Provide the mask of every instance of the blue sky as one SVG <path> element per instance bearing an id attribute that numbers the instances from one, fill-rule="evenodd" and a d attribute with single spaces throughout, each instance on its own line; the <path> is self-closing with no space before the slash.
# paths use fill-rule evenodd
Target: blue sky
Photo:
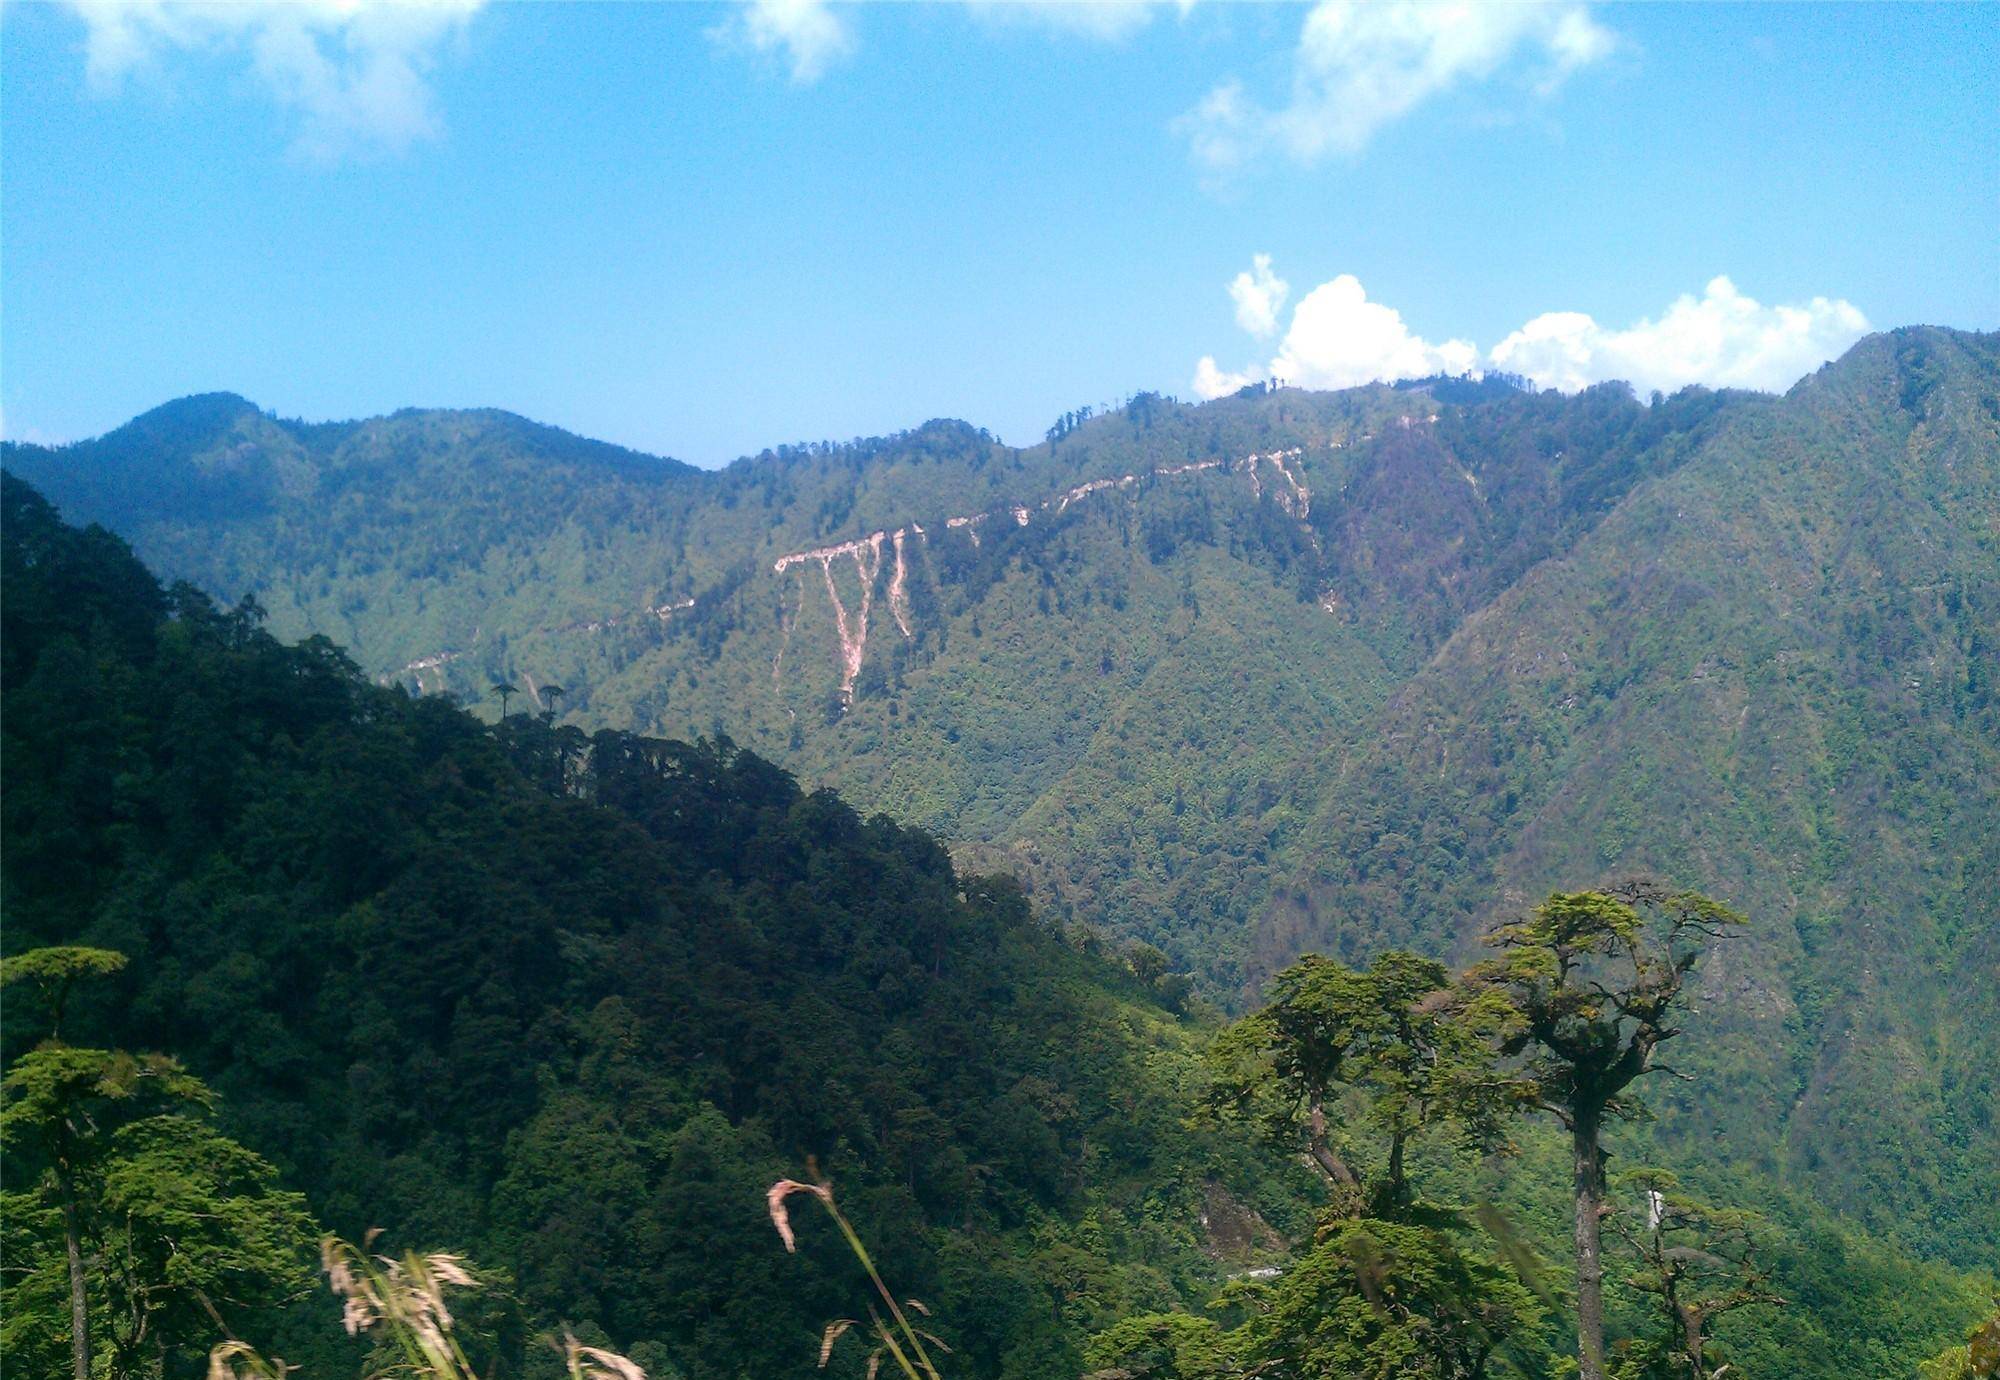
<path id="1" fill-rule="evenodd" d="M 1317 387 L 1445 367 L 1505 367 L 1569 388 L 1601 377 L 1782 387 L 1866 330 L 1921 321 L 1992 330 L 2000 318 L 2000 6 L 1699 6 L 1346 7 L 953 5 L 485 5 L 459 0 L 431 10 L 9 4 L 0 11 L 0 424 L 10 438 L 75 439 L 185 393 L 228 388 L 286 416 L 346 418 L 412 405 L 497 405 L 577 431 L 709 465 L 783 441 L 867 435 L 954 415 L 1028 442 L 1063 410 L 1151 388 L 1190 397 L 1270 374 Z"/>

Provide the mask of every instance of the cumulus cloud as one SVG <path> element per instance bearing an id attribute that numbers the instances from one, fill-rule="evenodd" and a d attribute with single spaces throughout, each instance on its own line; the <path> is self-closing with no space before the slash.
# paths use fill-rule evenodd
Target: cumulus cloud
<path id="1" fill-rule="evenodd" d="M 1290 100 L 1274 108 L 1257 101 L 1236 80 L 1220 84 L 1175 124 L 1197 161 L 1215 172 L 1228 172 L 1272 152 L 1309 164 L 1331 153 L 1357 153 L 1382 128 L 1437 94 L 1518 70 L 1538 94 L 1549 95 L 1575 70 L 1601 59 L 1616 48 L 1616 40 L 1578 0 L 1520 0 L 1516 3 L 1428 3 L 1424 0 L 1322 0 L 1307 15 L 1294 56 Z"/>
<path id="2" fill-rule="evenodd" d="M 1644 319 L 1623 330 L 1606 329 L 1582 312 L 1552 312 L 1536 317 L 1495 345 L 1489 357 L 1495 368 L 1524 375 L 1541 386 L 1571 390 L 1608 379 L 1623 379 L 1642 392 L 1658 389 L 1669 392 L 1693 383 L 1779 392 L 1859 339 L 1870 327 L 1865 315 L 1848 301 L 1816 297 L 1803 304 L 1766 306 L 1740 292 L 1727 276 L 1710 280 L 1701 297 L 1682 295 L 1656 319 Z"/>
<path id="3" fill-rule="evenodd" d="M 159 68 L 179 52 L 242 56 L 272 98 L 298 121 L 292 151 L 312 159 L 333 160 L 355 153 L 399 150 L 439 134 L 441 127 L 428 77 L 439 49 L 460 32 L 485 0 L 299 0 L 281 5 L 184 3 L 180 0 L 71 0 L 71 6 L 87 25 L 86 73 L 93 91 L 113 93 L 136 71 Z"/>
<path id="4" fill-rule="evenodd" d="M 809 84 L 821 77 L 832 63 L 853 51 L 854 40 L 848 25 L 825 0 L 747 0 L 732 22 L 717 32 L 723 37 L 739 39 L 760 53 L 782 55 L 796 84 Z"/>
<path id="5" fill-rule="evenodd" d="M 1342 275 L 1313 289 L 1299 302 L 1274 357 L 1266 365 L 1226 372 L 1209 356 L 1198 361 L 1193 387 L 1200 397 L 1215 398 L 1267 377 L 1296 387 L 1345 388 L 1376 381 L 1444 373 L 1461 374 L 1476 367 L 1479 353 L 1469 342 L 1453 339 L 1435 345 L 1410 330 L 1397 310 L 1369 300 L 1361 283 L 1353 275 Z M 1250 273 L 1241 274 L 1229 285 L 1239 323 L 1254 335 L 1270 335 L 1287 286 L 1271 272 L 1269 256 L 1258 255 Z M 1253 308 L 1270 307 L 1270 329 L 1255 329 L 1263 323 L 1254 311 L 1246 312 L 1246 299 Z M 1260 278 L 1277 286 L 1276 300 L 1256 289 Z"/>
<path id="6" fill-rule="evenodd" d="M 1659 316 L 1622 329 L 1606 329 L 1582 312 L 1549 312 L 1535 317 L 1484 354 L 1470 341 L 1454 338 L 1435 344 L 1410 329 L 1396 310 L 1370 299 L 1353 275 L 1342 275 L 1311 290 L 1297 305 L 1273 356 L 1266 362 L 1226 371 L 1209 355 L 1198 361 L 1192 385 L 1199 397 L 1216 398 L 1266 378 L 1301 387 L 1339 388 L 1441 374 L 1477 373 L 1489 368 L 1522 375 L 1538 386 L 1572 391 L 1603 381 L 1622 380 L 1643 392 L 1675 390 L 1690 384 L 1781 391 L 1825 361 L 1842 353 L 1871 327 L 1863 314 L 1848 301 L 1816 297 L 1802 304 L 1766 306 L 1741 293 L 1727 277 L 1713 278 L 1700 298 L 1684 294 Z M 1264 254 L 1227 286 L 1241 327 L 1259 338 L 1271 336 L 1287 288 Z"/>
<path id="7" fill-rule="evenodd" d="M 1243 329 L 1254 336 L 1265 337 L 1275 333 L 1279 313 L 1289 293 L 1289 285 L 1272 271 L 1270 254 L 1255 254 L 1251 270 L 1238 274 L 1228 287 L 1235 306 L 1236 321 Z"/>

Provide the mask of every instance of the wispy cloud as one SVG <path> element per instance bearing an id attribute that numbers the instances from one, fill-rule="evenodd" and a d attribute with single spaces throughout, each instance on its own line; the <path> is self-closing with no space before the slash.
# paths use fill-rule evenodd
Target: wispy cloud
<path id="1" fill-rule="evenodd" d="M 825 0 L 741 0 L 726 19 L 709 32 L 719 43 L 781 58 L 794 84 L 807 86 L 819 80 L 837 62 L 854 54 L 858 46 L 851 13 Z M 1158 11 L 1171 7 L 1184 13 L 1195 0 L 959 0 L 965 10 L 987 24 L 1029 26 L 1059 37 L 1115 42 L 1147 26 Z"/>
<path id="2" fill-rule="evenodd" d="M 720 41 L 741 43 L 759 53 L 781 56 L 795 84 L 806 85 L 817 81 L 832 64 L 854 51 L 855 39 L 846 19 L 824 0 L 746 0 L 725 23 L 712 32 Z"/>
<path id="3" fill-rule="evenodd" d="M 1059 36 L 1072 36 L 1107 42 L 1116 42 L 1148 26 L 1158 12 L 1171 8 L 1182 14 L 1193 8 L 1194 0 L 962 0 L 968 10 L 976 16 L 994 22 L 1033 25 Z"/>
<path id="4" fill-rule="evenodd" d="M 355 154 L 401 150 L 442 132 L 428 76 L 440 49 L 460 33 L 485 0 L 297 0 L 284 4 L 207 4 L 170 0 L 69 0 L 87 27 L 86 72 L 91 89 L 104 95 L 118 91 L 136 72 L 165 69 L 177 55 L 201 54 L 241 57 L 272 99 L 296 121 L 291 151 L 312 160 L 333 161 Z"/>
<path id="5" fill-rule="evenodd" d="M 1378 131 L 1430 99 L 1462 86 L 1512 74 L 1538 95 L 1550 95 L 1574 70 L 1603 59 L 1618 43 L 1578 0 L 1519 0 L 1515 3 L 1426 3 L 1422 0 L 1323 0 L 1307 14 L 1293 59 L 1291 87 L 1284 103 L 1269 106 L 1235 80 L 1222 82 L 1175 123 L 1195 159 L 1212 173 L 1229 173 L 1273 155 L 1306 165 L 1330 155 L 1359 153 Z"/>
<path id="6" fill-rule="evenodd" d="M 1197 364 L 1192 386 L 1201 397 L 1217 397 L 1266 378 L 1304 387 L 1341 388 L 1372 382 L 1494 369 L 1520 374 L 1537 385 L 1571 391 L 1609 380 L 1627 381 L 1640 391 L 1672 391 L 1691 384 L 1779 391 L 1848 347 L 1871 328 L 1864 314 L 1850 302 L 1818 296 L 1799 304 L 1767 306 L 1741 293 L 1727 276 L 1710 280 L 1701 296 L 1683 295 L 1659 315 L 1618 330 L 1603 327 L 1587 314 L 1570 311 L 1539 314 L 1485 353 L 1465 339 L 1431 342 L 1410 328 L 1395 309 L 1369 299 L 1359 280 L 1344 274 L 1311 290 L 1298 304 L 1272 357 L 1231 371 L 1205 355 Z M 1253 336 L 1271 336 L 1286 284 L 1274 274 L 1268 256 L 1258 255 L 1252 269 L 1228 284 L 1240 325 Z"/>

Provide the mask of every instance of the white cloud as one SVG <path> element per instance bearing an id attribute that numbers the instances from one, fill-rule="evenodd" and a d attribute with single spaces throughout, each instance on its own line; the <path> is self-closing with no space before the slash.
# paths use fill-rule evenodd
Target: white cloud
<path id="1" fill-rule="evenodd" d="M 1271 109 L 1247 95 L 1240 81 L 1224 82 L 1175 123 L 1197 161 L 1217 172 L 1228 172 L 1271 152 L 1308 164 L 1332 153 L 1357 153 L 1381 129 L 1428 99 L 1462 85 L 1487 80 L 1517 65 L 1541 95 L 1551 94 L 1570 73 L 1609 54 L 1618 42 L 1578 0 L 1520 0 L 1516 3 L 1428 3 L 1424 0 L 1322 0 L 1307 16 L 1295 51 L 1289 103 Z"/>
<path id="2" fill-rule="evenodd" d="M 997 22 L 1029 23 L 1059 34 L 1114 43 L 1147 26 L 1159 10 L 1167 7 L 1161 0 L 963 0 L 967 8 L 977 16 Z M 1193 0 L 1180 0 L 1173 6 L 1183 13 L 1192 8 Z"/>
<path id="3" fill-rule="evenodd" d="M 1494 368 L 1525 375 L 1540 386 L 1571 390 L 1609 379 L 1627 380 L 1642 393 L 1657 389 L 1670 392 L 1690 384 L 1781 391 L 1828 359 L 1835 358 L 1870 329 L 1865 315 L 1848 301 L 1816 297 L 1803 304 L 1766 306 L 1741 293 L 1727 276 L 1711 279 L 1700 299 L 1683 294 L 1657 319 L 1644 319 L 1623 330 L 1605 329 L 1584 313 L 1560 312 L 1541 314 L 1501 341 L 1489 355 Z"/>
<path id="4" fill-rule="evenodd" d="M 485 0 L 298 0 L 285 4 L 200 4 L 171 0 L 70 0 L 87 27 L 87 80 L 98 93 L 115 92 L 135 71 L 162 66 L 175 53 L 243 55 L 272 98 L 298 120 L 293 152 L 326 161 L 366 151 L 399 151 L 442 130 L 427 77 L 439 48 L 459 33 Z"/>
<path id="5" fill-rule="evenodd" d="M 761 53 L 782 53 L 795 84 L 810 84 L 823 75 L 832 63 L 851 54 L 856 45 L 850 25 L 828 0 L 743 0 L 733 17 L 710 32 L 721 41 L 743 44 Z M 965 9 L 988 23 L 1033 25 L 1058 36 L 1115 42 L 1148 25 L 1164 0 L 960 0 Z M 1171 0 L 1184 13 L 1195 0 Z"/>
<path id="6" fill-rule="evenodd" d="M 1343 388 L 1373 382 L 1496 369 L 1523 375 L 1538 386 L 1572 391 L 1610 379 L 1628 382 L 1641 392 L 1672 391 L 1691 384 L 1779 391 L 1844 350 L 1871 328 L 1865 316 L 1849 302 L 1818 297 L 1800 305 L 1765 306 L 1739 292 L 1728 277 L 1713 278 L 1700 298 L 1685 294 L 1660 315 L 1620 330 L 1605 329 L 1583 312 L 1550 312 L 1535 317 L 1483 355 L 1469 340 L 1453 339 L 1436 344 L 1411 331 L 1396 310 L 1371 300 L 1353 275 L 1342 275 L 1313 289 L 1299 301 L 1274 354 L 1267 362 L 1230 372 L 1205 355 L 1197 364 L 1192 387 L 1201 398 L 1216 398 L 1264 378 L 1312 388 Z M 1227 285 L 1241 326 L 1254 337 L 1271 335 L 1286 291 L 1266 255 L 1257 255 L 1251 268 Z"/>
<path id="7" fill-rule="evenodd" d="M 1225 396 L 1252 383 L 1260 382 L 1268 376 L 1264 371 L 1253 369 L 1237 372 L 1223 371 L 1212 356 L 1204 356 L 1198 361 L 1192 385 L 1197 395 L 1206 400 Z"/>
<path id="8" fill-rule="evenodd" d="M 1312 290 L 1300 302 L 1268 372 L 1276 380 L 1301 387 L 1344 388 L 1378 380 L 1464 372 L 1477 364 L 1477 351 L 1468 341 L 1452 340 L 1435 345 L 1410 331 L 1396 310 L 1369 300 L 1360 282 L 1351 275 L 1342 275 Z"/>
<path id="9" fill-rule="evenodd" d="M 1271 267 L 1271 257 L 1267 253 L 1253 256 L 1253 269 L 1238 274 L 1228 287 L 1235 306 L 1236 321 L 1243 329 L 1254 336 L 1265 337 L 1275 333 L 1279 313 L 1289 293 L 1289 284 L 1276 276 Z"/>
<path id="10" fill-rule="evenodd" d="M 1330 389 L 1439 373 L 1462 373 L 1477 367 L 1476 347 L 1460 339 L 1434 344 L 1411 332 L 1396 310 L 1368 299 L 1362 284 L 1353 275 L 1342 275 L 1313 289 L 1299 302 L 1275 356 L 1264 366 L 1226 373 L 1208 356 L 1199 361 L 1192 387 L 1204 398 L 1220 397 L 1254 381 L 1269 377 L 1294 386 Z M 1239 290 L 1260 276 L 1285 287 L 1271 272 L 1268 256 L 1259 255 L 1252 273 L 1239 275 L 1229 288 L 1237 303 L 1237 321 L 1253 334 L 1270 334 L 1251 328 Z"/>
<path id="11" fill-rule="evenodd" d="M 718 30 L 719 36 L 738 38 L 760 53 L 782 53 L 794 83 L 802 85 L 816 81 L 833 62 L 849 54 L 854 49 L 854 38 L 842 17 L 824 0 L 746 0 L 733 23 Z"/>

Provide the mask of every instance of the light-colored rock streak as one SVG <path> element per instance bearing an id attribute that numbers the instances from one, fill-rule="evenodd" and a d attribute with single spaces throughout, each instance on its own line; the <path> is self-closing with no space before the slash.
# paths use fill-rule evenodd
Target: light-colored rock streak
<path id="1" fill-rule="evenodd" d="M 899 528 L 892 535 L 894 565 L 888 592 L 890 611 L 905 639 L 913 639 L 908 617 L 909 610 L 906 585 L 907 575 L 905 556 L 905 530 Z M 911 523 L 912 528 L 921 535 L 922 529 Z"/>
<path id="2" fill-rule="evenodd" d="M 887 595 L 892 616 L 904 638 L 914 638 L 908 594 L 908 537 L 928 538 L 925 528 L 913 521 L 900 528 L 874 532 L 858 539 L 778 556 L 771 567 L 780 575 L 811 560 L 820 563 L 837 620 L 841 647 L 842 696 L 849 701 L 864 658 L 874 582 L 881 568 L 883 542 L 892 543 L 894 563 Z M 980 544 L 978 525 L 1002 512 L 1011 515 L 1018 527 L 1028 526 L 1037 510 L 1060 516 L 1075 502 L 1108 489 L 1133 487 L 1146 477 L 1164 478 L 1215 470 L 1240 470 L 1249 478 L 1254 495 L 1261 498 L 1266 488 L 1258 467 L 1267 462 L 1283 481 L 1282 491 L 1273 483 L 1273 498 L 1286 513 L 1302 522 L 1309 516 L 1311 495 L 1303 479 L 1285 464 L 1304 453 L 1297 447 L 1268 454 L 1254 453 L 1234 462 L 1219 457 L 1084 482 L 1035 506 L 1012 504 L 980 513 L 947 517 L 943 523 L 948 531 L 963 529 L 975 546 Z M 862 581 L 862 600 L 851 620 L 832 577 L 833 563 L 844 557 L 852 557 Z M 779 647 L 773 662 L 774 683 L 781 680 L 783 659 L 797 621 L 803 614 L 806 595 L 802 584 L 798 604 L 788 612 L 781 594 Z M 402 672 L 415 676 L 421 688 L 425 673 L 436 673 L 443 684 L 442 667 L 465 653 L 439 653 L 409 663 Z M 663 622 L 695 607 L 691 596 L 647 607 L 644 612 Z M 619 616 L 537 630 L 541 632 L 604 631 L 627 621 Z M 1344 443 L 1328 442 L 1333 449 Z"/>
<path id="3" fill-rule="evenodd" d="M 1279 503 L 1295 518 L 1303 522 L 1309 517 L 1311 493 L 1303 480 L 1286 468 L 1285 461 L 1289 458 L 1297 458 L 1301 453 L 1301 449 L 1295 448 L 1289 451 L 1273 452 L 1267 457 L 1277 471 L 1285 480 L 1291 491 L 1290 498 L 1280 496 Z"/>
<path id="4" fill-rule="evenodd" d="M 882 542 L 886 533 L 876 532 L 869 537 L 811 554 L 820 561 L 830 602 L 835 614 L 842 669 L 840 695 L 844 703 L 852 704 L 854 685 L 864 662 L 867 637 L 867 623 L 872 603 L 873 587 L 880 568 Z M 861 579 L 861 596 L 852 622 L 832 576 L 833 562 L 841 555 L 852 555 Z"/>
<path id="5" fill-rule="evenodd" d="M 1069 490 L 1054 501 L 1055 512 L 1059 515 L 1073 502 L 1094 493 L 1115 487 L 1127 487 L 1137 482 L 1140 476 L 1133 474 L 1090 481 Z M 1025 509 L 1015 508 L 1015 514 L 1020 525 L 1026 525 Z M 1045 501 L 1041 506 L 1046 509 L 1052 505 Z"/>

